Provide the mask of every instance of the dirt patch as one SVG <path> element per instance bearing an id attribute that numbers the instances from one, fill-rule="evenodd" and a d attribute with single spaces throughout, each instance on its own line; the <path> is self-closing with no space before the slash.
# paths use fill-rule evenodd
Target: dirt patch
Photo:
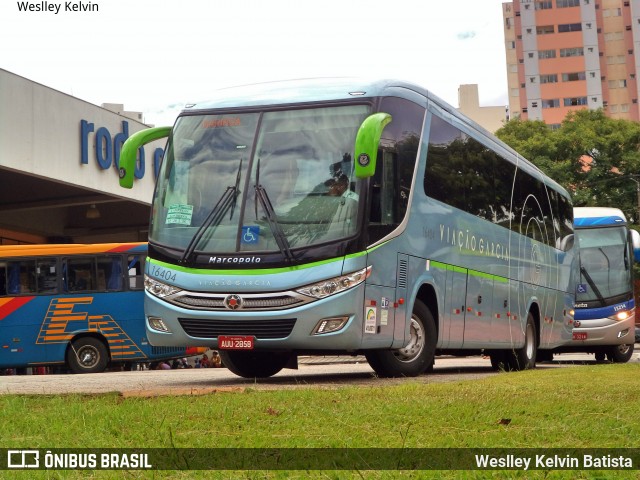
<path id="1" fill-rule="evenodd" d="M 186 388 L 170 389 L 157 389 L 135 390 L 129 390 L 120 392 L 120 396 L 124 398 L 138 397 L 149 398 L 164 396 L 197 396 L 218 393 L 243 393 L 246 389 L 243 387 L 221 387 L 199 388 Z"/>

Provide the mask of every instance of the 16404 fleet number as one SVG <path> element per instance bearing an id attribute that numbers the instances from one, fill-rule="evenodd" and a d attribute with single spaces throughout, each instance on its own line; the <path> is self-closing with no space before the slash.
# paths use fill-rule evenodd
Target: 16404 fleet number
<path id="1" fill-rule="evenodd" d="M 173 271 L 165 269 L 161 267 L 154 265 L 150 265 L 150 275 L 156 278 L 161 279 L 172 282 L 175 282 L 177 274 Z"/>

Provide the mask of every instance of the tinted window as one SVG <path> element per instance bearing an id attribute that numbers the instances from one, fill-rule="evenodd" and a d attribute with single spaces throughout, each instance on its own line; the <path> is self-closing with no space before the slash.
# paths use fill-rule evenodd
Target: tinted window
<path id="1" fill-rule="evenodd" d="M 424 189 L 428 196 L 492 222 L 508 227 L 510 219 L 511 189 L 515 167 L 489 148 L 442 119 L 434 115 L 431 122 Z"/>
<path id="2" fill-rule="evenodd" d="M 439 200 L 459 209 L 466 210 L 466 193 L 463 180 L 464 174 L 466 135 L 458 129 L 433 114 L 431 120 L 424 187 L 425 193 L 432 198 Z"/>
<path id="3" fill-rule="evenodd" d="M 521 170 L 516 173 L 516 166 L 486 146 L 439 117 L 432 115 L 424 185 L 425 193 L 430 197 L 544 243 L 560 248 L 561 240 L 572 233 L 572 213 L 570 201 L 555 191 L 548 189 L 541 179 Z"/>

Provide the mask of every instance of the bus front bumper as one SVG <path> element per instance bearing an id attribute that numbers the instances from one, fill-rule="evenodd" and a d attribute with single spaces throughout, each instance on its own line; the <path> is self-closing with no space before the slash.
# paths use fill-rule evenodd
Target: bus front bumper
<path id="1" fill-rule="evenodd" d="M 567 346 L 609 346 L 635 343 L 635 315 L 631 315 L 626 320 L 616 321 L 608 318 L 600 319 L 589 319 L 574 321 L 573 335 L 573 339 Z"/>
<path id="2" fill-rule="evenodd" d="M 145 300 L 146 334 L 150 343 L 155 346 L 207 346 L 213 349 L 219 349 L 218 336 L 223 335 L 253 337 L 253 348 L 263 350 L 320 350 L 355 351 L 361 348 L 364 324 L 363 319 L 364 312 L 356 306 L 363 305 L 364 284 L 350 290 L 296 308 L 273 311 L 244 311 L 240 310 L 210 311 L 184 309 L 158 299 L 146 293 Z M 337 330 L 326 333 L 318 332 L 319 325 L 326 319 L 333 320 L 333 326 L 343 323 Z M 268 330 L 271 325 L 280 329 L 278 334 Z M 162 332 L 158 325 L 164 325 L 167 331 Z"/>

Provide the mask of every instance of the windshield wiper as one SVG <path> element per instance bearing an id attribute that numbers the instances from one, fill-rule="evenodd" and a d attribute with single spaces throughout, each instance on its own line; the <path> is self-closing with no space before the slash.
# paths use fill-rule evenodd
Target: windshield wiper
<path id="1" fill-rule="evenodd" d="M 268 194 L 264 188 L 260 183 L 260 167 L 261 159 L 258 157 L 257 162 L 255 192 L 254 205 L 256 220 L 258 217 L 258 201 L 265 212 L 266 218 L 272 233 L 281 252 L 283 254 L 287 261 L 291 262 L 294 258 L 287 238 L 283 231 L 281 226 L 276 219 L 276 215 L 270 200 Z"/>
<path id="2" fill-rule="evenodd" d="M 254 187 L 257 200 L 259 201 L 265 213 L 267 221 L 278 246 L 285 259 L 290 262 L 295 258 L 290 250 L 290 246 L 286 236 L 281 226 L 277 221 L 275 212 L 267 192 L 262 185 L 256 184 Z M 257 212 L 257 205 L 256 207 L 256 214 Z"/>
<path id="3" fill-rule="evenodd" d="M 202 224 L 191 239 L 181 258 L 180 263 L 185 263 L 193 253 L 196 247 L 204 235 L 205 231 L 211 226 L 216 227 L 220 224 L 230 206 L 231 208 L 230 219 L 232 218 L 239 193 L 239 186 L 241 175 L 241 170 L 243 159 L 241 158 L 237 173 L 235 186 L 228 186 L 214 207 L 210 212 Z"/>
<path id="4" fill-rule="evenodd" d="M 602 306 L 606 306 L 606 303 L 604 298 L 590 275 L 587 271 L 584 266 L 580 266 L 580 270 L 582 274 L 587 281 L 587 282 L 593 290 L 597 297 L 600 302 L 601 302 Z"/>

